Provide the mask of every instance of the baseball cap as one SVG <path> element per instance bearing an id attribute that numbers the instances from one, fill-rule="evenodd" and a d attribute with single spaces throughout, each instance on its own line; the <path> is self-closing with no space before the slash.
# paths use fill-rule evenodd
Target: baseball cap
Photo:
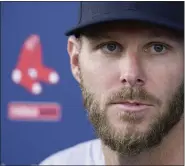
<path id="1" fill-rule="evenodd" d="M 184 1 L 103 1 L 97 1 L 91 2 L 93 1 L 86 2 L 88 1 L 81 1 L 80 4 L 78 24 L 66 32 L 65 35 L 68 36 L 72 35 L 79 34 L 85 29 L 99 24 L 118 21 L 139 21 L 146 22 L 167 27 L 168 28 L 184 32 Z"/>

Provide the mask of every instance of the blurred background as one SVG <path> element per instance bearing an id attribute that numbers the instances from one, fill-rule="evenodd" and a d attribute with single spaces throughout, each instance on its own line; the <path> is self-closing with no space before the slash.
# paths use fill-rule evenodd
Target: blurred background
<path id="1" fill-rule="evenodd" d="M 1 159 L 1 163 L 9 165 L 20 165 L 37 164 L 50 155 L 60 150 L 67 148 L 76 144 L 82 142 L 95 138 L 91 125 L 88 121 L 86 113 L 83 107 L 81 93 L 80 89 L 77 83 L 74 79 L 71 73 L 69 61 L 69 57 L 66 50 L 67 38 L 64 34 L 66 30 L 74 26 L 77 22 L 79 2 L 1 2 Z"/>

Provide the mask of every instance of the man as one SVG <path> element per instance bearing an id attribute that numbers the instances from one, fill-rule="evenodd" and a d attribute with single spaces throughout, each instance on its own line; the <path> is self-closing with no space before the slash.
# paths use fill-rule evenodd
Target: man
<path id="1" fill-rule="evenodd" d="M 183 129 L 184 121 L 183 117 L 184 99 L 184 57 L 183 53 L 184 49 L 184 2 L 81 2 L 79 25 L 65 34 L 69 36 L 67 49 L 70 56 L 71 69 L 74 77 L 80 85 L 82 92 L 84 104 L 89 118 L 93 125 L 99 139 L 82 143 L 63 151 L 57 153 L 42 162 L 41 165 L 58 165 L 62 164 L 67 165 L 136 165 L 183 165 L 183 137 L 184 133 Z"/>

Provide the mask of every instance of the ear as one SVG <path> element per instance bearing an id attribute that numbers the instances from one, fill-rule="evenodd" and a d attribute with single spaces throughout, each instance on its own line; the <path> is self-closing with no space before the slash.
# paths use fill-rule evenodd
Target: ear
<path id="1" fill-rule="evenodd" d="M 68 39 L 67 49 L 70 59 L 71 70 L 74 77 L 79 83 L 80 81 L 80 70 L 79 61 L 80 47 L 80 43 L 79 39 L 78 39 L 74 36 L 70 36 Z"/>

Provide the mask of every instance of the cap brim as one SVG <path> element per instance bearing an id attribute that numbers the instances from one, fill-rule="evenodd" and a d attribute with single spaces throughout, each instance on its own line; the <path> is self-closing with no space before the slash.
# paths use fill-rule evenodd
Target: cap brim
<path id="1" fill-rule="evenodd" d="M 82 23 L 68 31 L 64 34 L 67 36 L 78 34 L 84 30 L 85 29 L 94 25 L 110 22 L 119 21 L 138 21 L 147 22 L 153 24 L 159 25 L 160 26 L 164 26 L 168 28 L 174 29 L 178 31 L 184 31 L 184 25 L 179 24 L 168 20 L 168 19 L 157 16 L 147 15 L 138 11 L 124 11 L 124 13 L 119 13 L 121 14 L 115 13 L 117 14 L 112 13 L 101 15 L 101 17 L 98 17 L 98 16 L 94 19 L 90 21 L 83 23 Z"/>

